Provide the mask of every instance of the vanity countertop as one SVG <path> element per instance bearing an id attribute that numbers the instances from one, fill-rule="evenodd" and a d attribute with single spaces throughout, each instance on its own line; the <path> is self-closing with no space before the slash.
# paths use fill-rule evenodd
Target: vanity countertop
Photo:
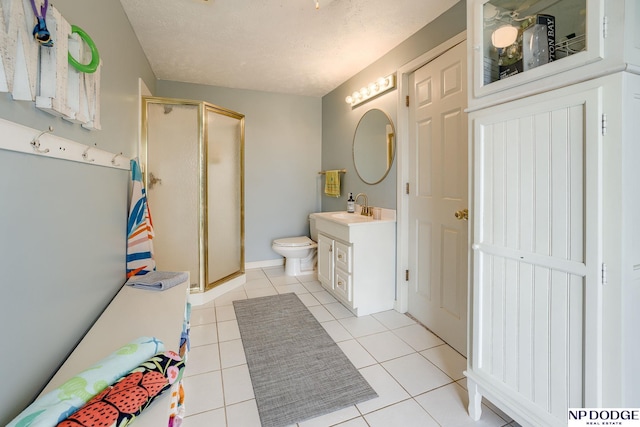
<path id="1" fill-rule="evenodd" d="M 349 213 L 345 211 L 324 212 L 312 213 L 311 216 L 317 219 L 322 219 L 343 225 L 350 226 L 354 226 L 369 225 L 375 223 L 395 223 L 396 219 L 395 210 L 381 208 L 381 219 L 375 219 L 371 216 L 364 216 L 358 213 Z M 360 208 L 356 208 L 356 212 L 359 212 Z"/>

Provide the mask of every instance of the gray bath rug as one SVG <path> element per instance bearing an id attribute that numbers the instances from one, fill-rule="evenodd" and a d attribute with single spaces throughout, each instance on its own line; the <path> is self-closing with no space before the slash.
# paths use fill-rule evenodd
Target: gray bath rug
<path id="1" fill-rule="evenodd" d="M 289 293 L 233 302 L 244 348 L 261 422 L 263 427 L 282 427 L 323 415 L 378 396 L 324 329 L 295 294 Z"/>

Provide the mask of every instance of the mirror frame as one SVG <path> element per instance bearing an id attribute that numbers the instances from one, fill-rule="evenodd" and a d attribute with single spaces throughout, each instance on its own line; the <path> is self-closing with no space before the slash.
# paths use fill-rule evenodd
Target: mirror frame
<path id="1" fill-rule="evenodd" d="M 396 133 L 393 121 L 389 115 L 384 111 L 378 108 L 374 108 L 365 112 L 360 119 L 354 133 L 352 145 L 352 156 L 355 170 L 360 179 L 367 184 L 374 185 L 383 181 L 389 173 L 392 167 L 395 156 L 396 148 Z M 369 181 L 363 177 L 361 173 L 358 169 L 356 158 L 356 142 L 358 134 L 358 130 L 366 116 L 370 113 L 376 111 L 377 111 L 383 114 L 386 118 L 388 123 L 391 127 L 392 133 L 387 135 L 386 145 L 387 149 L 387 165 L 386 169 L 380 178 L 373 181 Z"/>

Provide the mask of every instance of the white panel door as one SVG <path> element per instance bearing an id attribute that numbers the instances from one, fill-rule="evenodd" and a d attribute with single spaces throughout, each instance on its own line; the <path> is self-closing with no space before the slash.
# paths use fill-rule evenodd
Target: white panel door
<path id="1" fill-rule="evenodd" d="M 599 205 L 600 183 L 599 88 L 577 93 L 550 93 L 472 113 L 474 170 L 473 301 L 473 344 L 468 374 L 472 417 L 479 406 L 475 384 L 491 392 L 529 416 L 534 425 L 565 425 L 568 407 L 598 406 L 599 358 L 600 287 L 599 274 L 601 238 Z"/>
<path id="2" fill-rule="evenodd" d="M 461 43 L 416 71 L 410 77 L 412 105 L 410 109 L 409 154 L 409 173 L 410 191 L 408 203 L 409 209 L 409 279 L 408 312 L 424 324 L 462 354 L 466 356 L 467 330 L 467 306 L 468 224 L 466 220 L 456 218 L 455 213 L 468 208 L 468 162 L 467 117 L 464 111 L 467 99 L 466 84 L 466 56 L 465 43 Z"/>

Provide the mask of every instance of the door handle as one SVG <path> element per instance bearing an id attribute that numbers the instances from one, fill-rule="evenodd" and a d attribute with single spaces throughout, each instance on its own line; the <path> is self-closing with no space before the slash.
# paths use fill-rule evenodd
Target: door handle
<path id="1" fill-rule="evenodd" d="M 464 208 L 466 209 L 460 210 L 455 212 L 454 215 L 458 220 L 468 220 L 468 209 Z"/>

